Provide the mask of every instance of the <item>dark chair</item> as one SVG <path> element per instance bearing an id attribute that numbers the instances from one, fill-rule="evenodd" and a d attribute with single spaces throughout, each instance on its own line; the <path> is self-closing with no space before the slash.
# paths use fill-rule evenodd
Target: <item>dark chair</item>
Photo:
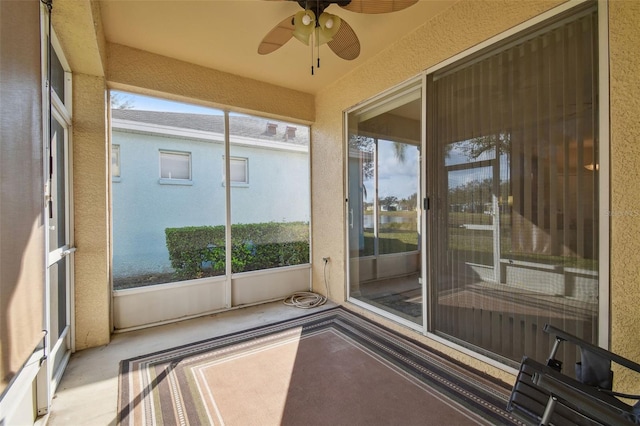
<path id="1" fill-rule="evenodd" d="M 557 425 L 627 425 L 640 424 L 640 413 L 639 402 L 631 406 L 619 398 L 640 400 L 640 396 L 619 393 L 612 390 L 613 376 L 610 366 L 614 363 L 640 374 L 640 365 L 547 324 L 544 328 L 545 332 L 554 336 L 555 341 L 546 365 L 525 356 L 522 361 L 518 375 L 507 407 L 508 411 L 518 411 L 542 425 L 552 424 Z M 555 358 L 562 342 L 572 343 L 580 349 L 581 361 L 576 364 L 576 380 L 562 373 L 562 362 Z"/>

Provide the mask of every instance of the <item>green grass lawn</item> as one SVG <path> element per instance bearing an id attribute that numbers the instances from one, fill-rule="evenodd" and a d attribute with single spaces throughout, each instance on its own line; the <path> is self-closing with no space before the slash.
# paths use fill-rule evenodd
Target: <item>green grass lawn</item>
<path id="1" fill-rule="evenodd" d="M 462 224 L 473 224 L 490 225 L 493 217 L 480 213 L 450 213 L 449 218 L 449 226 L 447 230 L 447 250 L 454 252 L 458 259 L 474 263 L 493 264 L 494 246 L 493 233 L 486 230 L 474 230 L 462 228 Z M 379 254 L 399 253 L 417 250 L 419 234 L 416 230 L 416 212 L 381 212 L 381 215 L 414 218 L 413 222 L 397 223 L 388 223 L 381 226 L 379 236 Z M 563 256 L 534 253 L 519 252 L 512 250 L 511 235 L 509 228 L 503 228 L 501 236 L 500 258 L 518 260 L 549 265 L 595 270 L 599 267 L 597 260 L 580 258 L 572 256 Z M 373 232 L 364 232 L 364 256 L 374 255 L 374 237 Z"/>
<path id="2" fill-rule="evenodd" d="M 379 253 L 384 254 L 399 253 L 418 250 L 418 233 L 414 231 L 412 232 L 401 232 L 386 232 L 380 234 L 379 243 Z M 364 254 L 365 256 L 374 254 L 374 236 L 372 232 L 364 232 Z"/>

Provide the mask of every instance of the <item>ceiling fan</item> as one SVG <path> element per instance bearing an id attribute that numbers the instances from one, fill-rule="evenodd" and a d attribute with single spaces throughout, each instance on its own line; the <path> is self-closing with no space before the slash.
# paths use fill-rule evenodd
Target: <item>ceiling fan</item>
<path id="1" fill-rule="evenodd" d="M 419 0 L 275 0 L 271 1 L 296 1 L 303 10 L 286 18 L 276 25 L 263 39 L 258 48 L 258 53 L 262 55 L 269 54 L 280 48 L 293 37 L 305 44 L 315 47 L 326 43 L 331 50 L 339 57 L 346 60 L 352 60 L 358 57 L 360 53 L 360 43 L 356 34 L 347 22 L 336 15 L 324 11 L 334 3 L 346 10 L 359 13 L 372 14 L 388 13 L 402 10 L 415 4 Z"/>

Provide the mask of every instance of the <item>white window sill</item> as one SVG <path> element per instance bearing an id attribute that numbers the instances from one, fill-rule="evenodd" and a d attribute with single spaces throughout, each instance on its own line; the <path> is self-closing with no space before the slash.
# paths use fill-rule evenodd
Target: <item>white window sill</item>
<path id="1" fill-rule="evenodd" d="M 159 184 L 164 185 L 175 185 L 190 186 L 194 185 L 192 180 L 180 179 L 176 179 L 160 178 L 158 181 Z"/>
<path id="2" fill-rule="evenodd" d="M 234 188 L 249 188 L 249 184 L 247 183 L 233 183 L 232 181 L 231 187 Z M 225 184 L 226 183 L 222 182 L 221 186 L 225 187 Z"/>

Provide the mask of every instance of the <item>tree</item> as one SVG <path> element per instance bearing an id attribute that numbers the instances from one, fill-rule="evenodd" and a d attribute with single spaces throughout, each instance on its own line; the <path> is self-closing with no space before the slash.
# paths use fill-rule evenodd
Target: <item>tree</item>
<path id="1" fill-rule="evenodd" d="M 399 203 L 400 206 L 402 206 L 403 210 L 415 210 L 417 206 L 417 193 L 413 193 L 408 197 L 404 199 L 402 199 Z"/>
<path id="2" fill-rule="evenodd" d="M 132 109 L 134 106 L 134 100 L 126 94 L 112 91 L 110 94 L 111 109 Z"/>
<path id="3" fill-rule="evenodd" d="M 398 204 L 398 198 L 395 196 L 388 196 L 381 198 L 379 201 L 380 206 L 386 206 L 388 210 L 391 210 L 390 207 Z"/>
<path id="4" fill-rule="evenodd" d="M 506 133 L 497 134 L 477 137 L 470 140 L 462 146 L 462 149 L 469 159 L 475 159 L 485 152 L 491 151 L 495 151 L 497 146 L 499 154 L 510 153 L 510 134 Z"/>
<path id="5" fill-rule="evenodd" d="M 366 153 L 372 154 L 374 150 L 374 139 L 366 136 L 358 135 L 351 135 L 349 142 L 349 146 L 350 150 L 356 150 L 361 152 Z M 362 166 L 362 170 L 364 180 L 373 178 L 374 174 L 373 155 L 365 156 Z"/>
<path id="6" fill-rule="evenodd" d="M 406 158 L 406 150 L 407 144 L 406 144 L 399 142 L 393 142 L 394 151 L 394 155 L 397 160 L 401 163 L 404 163 Z"/>

